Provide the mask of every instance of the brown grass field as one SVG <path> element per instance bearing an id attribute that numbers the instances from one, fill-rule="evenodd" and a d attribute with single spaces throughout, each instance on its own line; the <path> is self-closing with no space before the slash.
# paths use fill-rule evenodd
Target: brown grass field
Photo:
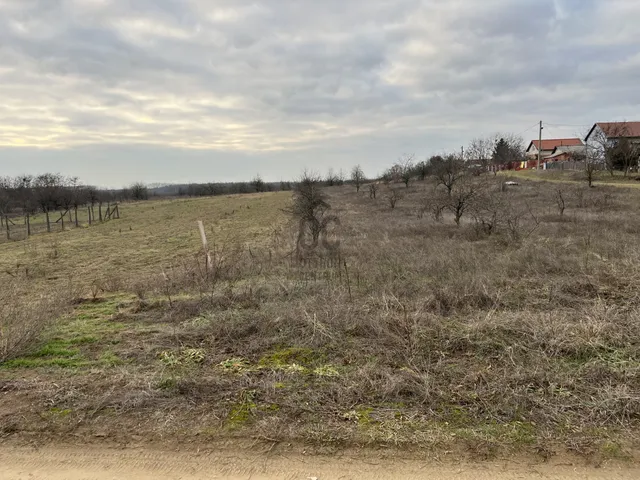
<path id="1" fill-rule="evenodd" d="M 602 459 L 635 457 L 640 409 L 640 307 L 638 303 L 640 211 L 640 190 L 520 179 L 520 186 L 501 189 L 498 178 L 481 179 L 498 214 L 490 231 L 470 209 L 457 227 L 448 213 L 437 221 L 429 212 L 435 184 L 429 181 L 395 186 L 403 196 L 391 210 L 382 185 L 376 200 L 350 186 L 327 189 L 332 210 L 341 220 L 334 234 L 340 241 L 340 260 L 319 258 L 300 263 L 292 254 L 296 230 L 282 210 L 291 201 L 288 192 L 188 200 L 166 200 L 122 205 L 121 220 L 67 232 L 34 236 L 28 241 L 0 244 L 0 437 L 27 439 L 108 438 L 116 442 L 159 441 L 168 438 L 199 442 L 236 437 L 270 441 L 300 441 L 327 446 L 376 445 L 465 450 L 484 458 L 502 451 L 525 450 L 547 456 L 561 449 Z M 204 220 L 212 249 L 215 274 L 206 273 L 196 220 Z M 561 216 L 556 203 L 559 188 L 566 206 Z"/>

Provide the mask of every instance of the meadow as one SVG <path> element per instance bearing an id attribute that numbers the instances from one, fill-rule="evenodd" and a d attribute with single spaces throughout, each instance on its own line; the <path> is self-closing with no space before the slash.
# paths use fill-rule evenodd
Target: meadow
<path id="1" fill-rule="evenodd" d="M 379 185 L 376 197 L 348 185 L 326 189 L 332 213 L 339 218 L 330 235 L 340 241 L 339 251 L 318 249 L 302 261 L 295 252 L 298 225 L 284 212 L 291 201 L 289 192 L 183 200 L 169 200 L 122 204 L 120 220 L 0 245 L 1 307 L 0 434 L 12 437 L 107 438 L 124 443 L 136 440 L 250 438 L 272 442 L 299 441 L 327 446 L 378 445 L 463 450 L 484 458 L 506 450 L 527 450 L 547 457 L 561 449 L 598 457 L 626 458 L 635 454 L 640 408 L 640 310 L 638 306 L 640 193 L 637 189 L 517 179 L 520 185 L 505 188 L 502 176 L 472 180 L 483 184 L 483 203 L 467 205 L 457 226 L 451 213 L 434 208 L 437 188 L 431 179 L 405 185 Z M 211 249 L 212 269 L 207 268 L 196 221 L 203 220 Z"/>

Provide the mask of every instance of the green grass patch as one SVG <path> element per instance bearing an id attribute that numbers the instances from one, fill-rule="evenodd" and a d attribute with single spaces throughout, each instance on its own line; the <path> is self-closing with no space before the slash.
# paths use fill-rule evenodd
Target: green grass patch
<path id="1" fill-rule="evenodd" d="M 69 368 L 71 369 L 85 367 L 92 363 L 82 358 L 18 358 L 7 361 L 0 365 L 0 368 L 7 368 L 11 369 L 20 368 L 37 368 L 50 367 Z"/>
<path id="2" fill-rule="evenodd" d="M 277 350 L 266 355 L 261 358 L 258 363 L 258 367 L 281 369 L 288 366 L 295 365 L 309 366 L 321 359 L 321 355 L 313 350 L 306 348 L 290 347 L 286 347 Z"/>

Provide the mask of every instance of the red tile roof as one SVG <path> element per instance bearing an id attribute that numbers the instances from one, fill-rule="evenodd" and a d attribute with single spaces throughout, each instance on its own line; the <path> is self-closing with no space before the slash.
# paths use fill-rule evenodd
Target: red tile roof
<path id="1" fill-rule="evenodd" d="M 594 129 L 596 125 L 606 134 L 612 138 L 617 138 L 621 136 L 628 137 L 640 137 L 640 122 L 599 122 L 594 125 Z"/>
<path id="2" fill-rule="evenodd" d="M 564 139 L 548 139 L 542 140 L 542 150 L 552 150 L 559 146 L 580 146 L 584 144 L 580 138 L 566 138 Z M 539 141 L 534 139 L 527 149 L 528 152 L 533 144 L 538 150 Z"/>

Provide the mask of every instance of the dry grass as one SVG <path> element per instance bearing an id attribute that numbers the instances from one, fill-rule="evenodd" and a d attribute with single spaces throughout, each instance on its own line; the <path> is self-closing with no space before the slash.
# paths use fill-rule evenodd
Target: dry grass
<path id="1" fill-rule="evenodd" d="M 135 422 L 145 437 L 247 435 L 277 440 L 297 438 L 335 444 L 347 442 L 406 445 L 458 445 L 462 442 L 480 453 L 511 446 L 548 452 L 551 438 L 583 453 L 603 449 L 617 452 L 634 438 L 640 416 L 640 321 L 637 287 L 640 220 L 635 189 L 562 187 L 566 208 L 560 216 L 556 201 L 558 184 L 528 182 L 501 192 L 498 178 L 487 190 L 500 208 L 500 219 L 494 229 L 478 228 L 476 209 L 466 212 L 458 228 L 447 211 L 437 220 L 423 210 L 434 197 L 432 182 L 400 186 L 403 198 L 392 210 L 382 194 L 378 200 L 347 186 L 329 190 L 329 202 L 341 221 L 336 233 L 341 242 L 339 258 L 310 257 L 299 263 L 290 257 L 297 235 L 279 214 L 288 197 L 274 194 L 230 199 L 250 205 L 225 218 L 214 200 L 198 200 L 218 214 L 217 228 L 229 239 L 216 256 L 216 274 L 206 274 L 192 256 L 199 251 L 197 232 L 188 230 L 202 210 L 189 202 L 139 204 L 146 215 L 174 215 L 176 235 L 152 240 L 149 230 L 125 247 L 128 268 L 110 265 L 108 275 L 123 274 L 138 280 L 78 304 L 74 313 L 45 334 L 35 350 L 0 366 L 8 393 L 0 418 L 12 418 L 14 431 L 99 432 L 119 437 L 124 426 Z M 119 233 L 103 236 L 98 230 L 83 232 L 110 259 Z M 96 278 L 99 265 L 86 269 L 84 283 Z M 71 257 L 78 245 L 59 240 Z M 28 394 L 40 400 L 26 405 L 20 401 Z M 10 264 L 19 253 L 9 252 Z M 166 262 L 156 262 L 160 251 Z"/>

